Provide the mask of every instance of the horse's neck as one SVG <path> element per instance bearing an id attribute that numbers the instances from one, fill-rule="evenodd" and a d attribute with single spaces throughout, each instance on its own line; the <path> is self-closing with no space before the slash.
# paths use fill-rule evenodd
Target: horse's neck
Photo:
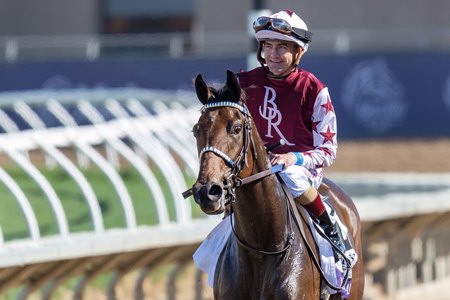
<path id="1" fill-rule="evenodd" d="M 248 201 L 254 205 L 252 205 L 254 210 L 264 210 L 264 216 L 269 217 L 278 218 L 280 214 L 273 213 L 282 206 L 284 207 L 280 198 L 284 196 L 278 179 L 275 174 L 272 174 L 263 178 L 257 184 L 253 184 L 248 187 L 251 192 L 245 195 L 249 197 Z M 252 175 L 265 171 L 271 167 L 264 149 L 264 152 L 258 153 L 258 157 L 254 164 Z"/>
<path id="2" fill-rule="evenodd" d="M 245 235 L 245 240 L 251 240 L 252 244 L 264 247 L 277 247 L 285 241 L 287 218 L 287 202 L 285 201 L 283 192 L 280 184 L 275 175 L 270 175 L 258 181 L 245 185 L 236 191 L 237 197 L 234 210 L 236 221 L 236 228 L 241 234 Z M 264 147 L 256 142 L 255 151 L 257 158 L 253 160 L 253 166 L 252 175 L 266 170 L 270 167 Z"/>

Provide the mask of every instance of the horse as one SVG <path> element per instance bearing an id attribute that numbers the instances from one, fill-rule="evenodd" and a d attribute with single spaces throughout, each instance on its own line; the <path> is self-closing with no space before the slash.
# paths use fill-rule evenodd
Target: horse
<path id="1" fill-rule="evenodd" d="M 213 294 L 215 299 L 284 299 L 319 299 L 322 275 L 319 267 L 313 258 L 319 255 L 311 233 L 303 218 L 300 224 L 296 224 L 292 206 L 287 199 L 282 183 L 272 171 L 266 148 L 255 127 L 246 105 L 245 93 L 241 88 L 235 74 L 228 69 L 226 83 L 222 88 L 215 88 L 206 84 L 201 74 L 197 75 L 194 82 L 196 94 L 203 106 L 198 122 L 193 127 L 193 134 L 196 140 L 199 158 L 199 171 L 198 176 L 190 191 L 195 201 L 206 215 L 221 214 L 230 206 L 233 212 L 229 216 L 233 231 L 226 243 L 217 263 L 214 278 Z M 354 300 L 362 299 L 364 287 L 364 266 L 362 253 L 361 228 L 359 215 L 350 197 L 329 179 L 325 178 L 319 189 L 320 193 L 329 197 L 329 201 L 342 222 L 346 225 L 349 237 L 359 259 L 352 269 L 352 283 L 349 299 Z M 341 299 L 341 294 L 333 294 L 330 299 Z"/>

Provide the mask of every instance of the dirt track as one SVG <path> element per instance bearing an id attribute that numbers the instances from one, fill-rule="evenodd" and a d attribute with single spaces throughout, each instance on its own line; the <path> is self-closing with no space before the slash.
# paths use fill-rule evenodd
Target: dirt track
<path id="1" fill-rule="evenodd" d="M 440 172 L 450 172 L 450 138 L 445 139 L 423 140 L 416 139 L 406 140 L 377 141 L 379 140 L 361 141 L 339 141 L 337 157 L 333 165 L 324 172 Z"/>

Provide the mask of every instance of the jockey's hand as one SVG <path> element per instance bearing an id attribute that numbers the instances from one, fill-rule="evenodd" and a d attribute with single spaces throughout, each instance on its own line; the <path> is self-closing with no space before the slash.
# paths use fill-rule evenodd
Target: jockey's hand
<path id="1" fill-rule="evenodd" d="M 297 161 L 297 157 L 292 153 L 291 152 L 282 154 L 276 154 L 269 152 L 269 156 L 271 164 L 274 165 L 281 164 L 283 165 L 283 169 L 287 169 L 289 166 L 294 165 Z"/>

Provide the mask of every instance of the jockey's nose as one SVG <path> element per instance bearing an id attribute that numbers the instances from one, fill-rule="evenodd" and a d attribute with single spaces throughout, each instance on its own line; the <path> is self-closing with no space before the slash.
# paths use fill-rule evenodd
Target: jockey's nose
<path id="1" fill-rule="evenodd" d="M 208 183 L 204 184 L 196 183 L 193 187 L 193 195 L 196 202 L 197 203 L 204 202 L 216 202 L 220 200 L 222 196 L 223 192 L 223 188 L 220 184 L 212 183 Z"/>

